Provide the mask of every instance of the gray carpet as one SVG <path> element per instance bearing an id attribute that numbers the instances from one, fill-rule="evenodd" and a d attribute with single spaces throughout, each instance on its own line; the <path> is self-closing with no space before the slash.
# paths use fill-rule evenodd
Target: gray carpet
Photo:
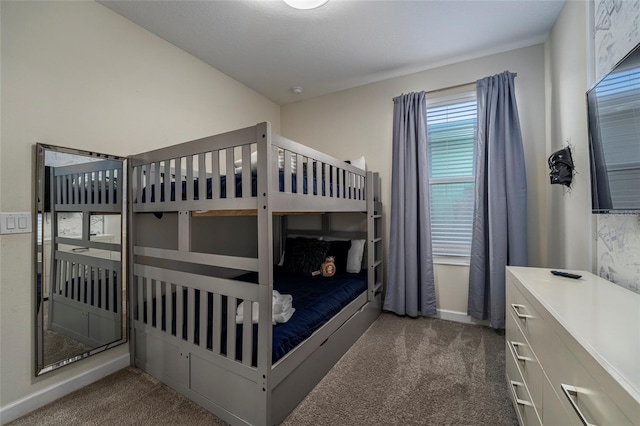
<path id="1" fill-rule="evenodd" d="M 504 338 L 489 328 L 426 318 L 410 319 L 384 313 L 282 424 L 287 426 L 314 425 L 517 425 L 515 413 L 508 397 L 504 373 Z M 11 426 L 88 424 L 113 425 L 133 424 L 140 425 L 225 425 L 222 421 L 141 371 L 133 368 L 127 368 L 11 423 Z"/>

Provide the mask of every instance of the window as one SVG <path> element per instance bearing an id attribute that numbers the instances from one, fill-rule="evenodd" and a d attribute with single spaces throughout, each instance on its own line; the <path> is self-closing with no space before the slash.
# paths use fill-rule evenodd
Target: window
<path id="1" fill-rule="evenodd" d="M 469 257 L 471 246 L 475 177 L 474 153 L 477 130 L 477 107 L 475 85 L 470 85 L 452 92 L 427 95 L 427 134 L 429 146 L 429 172 L 432 245 L 434 256 Z"/>

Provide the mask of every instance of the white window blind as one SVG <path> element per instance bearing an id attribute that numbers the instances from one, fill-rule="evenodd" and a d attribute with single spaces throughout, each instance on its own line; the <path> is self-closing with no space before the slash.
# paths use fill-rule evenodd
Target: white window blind
<path id="1" fill-rule="evenodd" d="M 433 254 L 437 256 L 470 256 L 475 180 L 474 153 L 477 130 L 477 106 L 475 85 L 469 85 L 452 92 L 427 95 L 427 135 L 429 144 L 430 202 Z"/>
<path id="2" fill-rule="evenodd" d="M 604 154 L 613 205 L 631 209 L 640 209 L 640 190 L 637 186 L 640 176 L 640 129 L 638 118 L 640 114 L 640 68 L 635 68 L 630 70 L 613 74 L 608 77 L 599 84 L 596 90 L 598 103 L 599 122 Z"/>

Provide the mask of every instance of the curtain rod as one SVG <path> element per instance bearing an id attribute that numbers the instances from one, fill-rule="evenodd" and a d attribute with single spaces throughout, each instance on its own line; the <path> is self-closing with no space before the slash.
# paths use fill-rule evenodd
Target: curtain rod
<path id="1" fill-rule="evenodd" d="M 428 95 L 450 90 L 461 87 L 473 84 L 475 84 L 475 82 L 467 82 L 469 83 L 464 83 L 447 87 L 438 89 L 436 90 L 428 91 L 424 92 Z M 400 95 L 393 98 L 392 101 L 395 102 L 395 100 L 401 97 L 403 95 Z"/>
<path id="2" fill-rule="evenodd" d="M 432 94 L 450 90 L 469 85 L 474 84 L 478 81 L 471 81 L 473 82 L 469 82 L 450 86 L 426 92 L 428 94 Z M 510 73 L 515 77 L 517 77 L 517 73 Z M 392 99 L 394 102 L 397 97 L 396 97 Z"/>
<path id="3" fill-rule="evenodd" d="M 446 91 L 473 84 L 477 83 L 474 80 L 473 82 L 469 82 L 450 86 L 448 87 L 438 89 L 425 92 L 428 94 L 432 94 L 444 91 Z"/>

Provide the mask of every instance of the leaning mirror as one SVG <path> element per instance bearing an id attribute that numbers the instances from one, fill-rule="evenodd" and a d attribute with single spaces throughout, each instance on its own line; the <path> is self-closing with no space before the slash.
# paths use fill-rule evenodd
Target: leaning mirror
<path id="1" fill-rule="evenodd" d="M 36 147 L 36 211 L 34 215 L 37 229 L 35 261 L 36 365 L 35 375 L 40 375 L 126 342 L 125 287 L 123 265 L 123 239 L 126 216 L 123 211 L 126 183 L 126 159 L 119 157 L 39 144 Z"/>

